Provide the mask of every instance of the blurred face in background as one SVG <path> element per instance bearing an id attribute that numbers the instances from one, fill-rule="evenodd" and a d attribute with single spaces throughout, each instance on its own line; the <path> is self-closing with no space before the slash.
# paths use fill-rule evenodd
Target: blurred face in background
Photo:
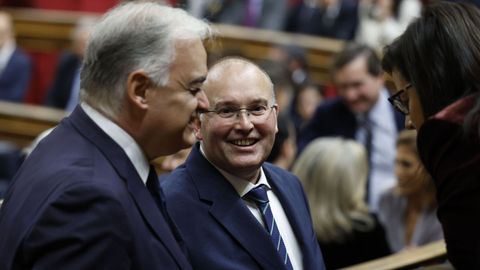
<path id="1" fill-rule="evenodd" d="M 376 76 L 372 75 L 368 72 L 366 57 L 362 55 L 360 56 L 336 71 L 334 75 L 334 81 L 338 90 L 339 95 L 342 97 L 345 103 L 350 110 L 355 113 L 366 113 L 374 106 L 378 99 L 384 82 L 383 75 Z"/>
<path id="2" fill-rule="evenodd" d="M 0 11 L 0 48 L 2 48 L 5 43 L 9 40 L 12 39 L 12 32 L 11 17 L 7 13 Z"/>
<path id="3" fill-rule="evenodd" d="M 430 179 L 424 171 L 417 153 L 408 146 L 404 145 L 399 145 L 397 148 L 397 154 L 395 160 L 395 172 L 397 179 L 397 190 L 400 194 L 404 196 L 408 196 L 417 194 L 421 194 L 425 190 L 429 183 Z"/>
<path id="4" fill-rule="evenodd" d="M 320 102 L 322 101 L 322 97 L 319 92 L 315 87 L 311 86 L 307 86 L 306 88 L 301 89 L 297 97 L 297 101 L 296 108 L 298 113 L 303 121 L 308 121 L 313 115 Z"/>

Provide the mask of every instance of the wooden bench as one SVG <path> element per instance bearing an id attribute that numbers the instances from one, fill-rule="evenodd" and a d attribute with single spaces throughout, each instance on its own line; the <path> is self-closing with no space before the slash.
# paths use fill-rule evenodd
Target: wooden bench
<path id="1" fill-rule="evenodd" d="M 24 147 L 28 145 L 42 132 L 58 124 L 61 119 L 66 115 L 65 111 L 46 107 L 22 104 L 0 101 L 0 140 L 10 141 L 20 147 Z"/>
<path id="2" fill-rule="evenodd" d="M 322 84 L 328 81 L 330 77 L 329 72 L 332 57 L 344 47 L 344 41 L 294 34 L 235 26 L 218 24 L 212 24 L 218 34 L 217 38 L 218 44 L 214 46 L 209 46 L 209 50 L 218 54 L 218 50 L 227 51 L 236 51 L 255 61 L 266 59 L 270 48 L 280 45 L 295 45 L 305 49 L 308 67 L 315 82 Z M 71 33 L 77 20 L 83 16 L 100 15 L 90 13 L 33 9 L 17 9 L 11 8 L 6 10 L 12 15 L 16 32 L 18 45 L 30 51 L 39 52 L 56 52 L 70 47 Z"/>
<path id="3" fill-rule="evenodd" d="M 430 244 L 406 250 L 402 252 L 381 258 L 356 265 L 349 267 L 343 269 L 347 270 L 379 270 L 402 269 L 413 269 L 433 263 L 437 263 L 446 260 L 446 247 L 444 241 L 442 240 Z"/>

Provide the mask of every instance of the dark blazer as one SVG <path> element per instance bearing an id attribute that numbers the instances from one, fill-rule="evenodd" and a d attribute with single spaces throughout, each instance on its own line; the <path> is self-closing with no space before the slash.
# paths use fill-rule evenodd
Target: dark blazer
<path id="1" fill-rule="evenodd" d="M 174 170 L 166 180 L 162 183 L 169 212 L 177 225 L 184 240 L 194 269 L 243 269 L 270 269 L 275 270 L 284 269 L 283 263 L 265 230 L 248 209 L 242 198 L 238 194 L 234 188 L 219 172 L 214 166 L 209 163 L 201 153 L 198 144 L 193 147 L 192 151 L 185 164 Z M 293 229 L 303 255 L 304 270 L 324 269 L 323 260 L 313 228 L 306 198 L 300 183 L 295 176 L 270 164 L 266 163 L 262 167 L 273 190 L 278 197 Z"/>
<path id="2" fill-rule="evenodd" d="M 77 71 L 81 66 L 81 59 L 75 54 L 69 53 L 62 54 L 57 67 L 53 83 L 49 90 L 45 101 L 45 105 L 61 109 L 65 109 L 70 98 L 73 83 Z"/>
<path id="3" fill-rule="evenodd" d="M 313 140 L 319 137 L 338 136 L 350 139 L 355 139 L 355 135 L 357 127 L 357 122 L 355 116 L 343 101 L 341 97 L 337 97 L 322 103 L 317 109 L 311 119 L 301 131 L 298 137 L 298 152 L 300 153 L 306 146 L 309 143 Z M 398 131 L 404 130 L 404 116 L 392 108 L 394 115 L 394 120 Z"/>
<path id="4" fill-rule="evenodd" d="M 446 243 L 448 259 L 456 269 L 480 269 L 480 140 L 480 135 L 478 131 L 479 119 L 473 117 L 473 132 L 465 133 L 464 123 L 468 113 L 477 105 L 478 93 L 463 98 L 448 106 L 423 123 L 418 133 L 417 142 L 420 158 L 432 177 L 436 186 L 438 207 L 437 216 L 442 226 Z"/>
<path id="5" fill-rule="evenodd" d="M 307 4 L 303 3 L 291 10 L 286 26 L 287 31 L 332 38 L 346 40 L 352 40 L 355 36 L 358 23 L 358 1 L 348 0 L 340 0 L 340 6 L 338 15 L 334 18 L 327 18 L 324 14 L 323 8 L 316 6 L 312 7 Z"/>
<path id="6" fill-rule="evenodd" d="M 379 222 L 375 215 L 371 215 L 374 221 L 374 226 L 369 230 L 360 230 L 355 228 L 351 233 L 344 238 L 342 242 L 323 242 L 319 241 L 323 253 L 326 266 L 329 269 L 338 269 L 357 264 L 389 255 L 391 252 L 386 239 L 385 230 Z"/>
<path id="7" fill-rule="evenodd" d="M 5 68 L 0 74 L 0 100 L 3 100 L 15 102 L 22 102 L 25 96 L 31 77 L 31 72 L 32 68 L 30 59 L 23 51 L 18 48 L 16 48 Z"/>
<path id="8" fill-rule="evenodd" d="M 83 269 L 192 269 L 174 238 L 158 207 L 123 150 L 88 117 L 81 108 L 77 107 L 70 117 L 64 119 L 54 131 L 42 141 L 23 164 L 7 194 L 4 204 L 0 212 L 0 231 L 3 232 L 0 238 L 0 269 Z"/>

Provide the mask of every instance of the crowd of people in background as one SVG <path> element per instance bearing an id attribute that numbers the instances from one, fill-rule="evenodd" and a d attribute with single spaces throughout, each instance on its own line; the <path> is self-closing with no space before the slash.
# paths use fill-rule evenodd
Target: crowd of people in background
<path id="1" fill-rule="evenodd" d="M 319 265 L 325 263 L 326 269 L 335 269 L 370 260 L 443 239 L 445 234 L 450 261 L 461 270 L 464 266 L 478 265 L 478 244 L 462 244 L 470 236 L 480 238 L 474 226 L 480 223 L 476 217 L 472 221 L 466 216 L 475 215 L 478 208 L 472 192 L 477 191 L 478 163 L 478 75 L 480 71 L 480 30 L 457 24 L 463 14 L 479 28 L 478 10 L 472 5 L 435 5 L 434 1 L 408 0 L 248 0 L 243 1 L 187 0 L 174 2 L 194 16 L 214 22 L 346 40 L 346 45 L 334 58 L 331 68 L 331 82 L 335 90 L 333 96 L 310 77 L 304 49 L 291 45 L 271 48 L 263 61 L 256 64 L 242 58 L 221 58 L 232 53 L 220 53 L 220 64 L 213 65 L 216 78 L 207 78 L 204 87 L 211 107 L 203 109 L 199 125 L 186 140 L 194 147 L 170 152 L 159 161 L 160 180 L 165 190 L 169 210 L 184 239 L 192 263 L 201 267 L 224 263 L 217 259 L 236 249 L 236 243 L 218 246 L 219 242 L 228 243 L 226 234 L 210 227 L 204 229 L 190 228 L 193 217 L 200 224 L 213 222 L 202 204 L 205 197 L 192 199 L 185 196 L 190 192 L 206 196 L 210 201 L 222 200 L 217 194 L 201 193 L 210 188 L 232 184 L 239 195 L 248 203 L 255 205 L 255 199 L 248 198 L 235 183 L 238 171 L 260 179 L 264 174 L 294 179 L 302 184 L 304 192 L 295 185 L 290 188 L 308 201 L 309 206 L 294 200 L 301 213 L 310 211 L 312 222 L 304 227 L 282 229 L 301 234 L 313 229 L 316 234 L 315 244 L 309 242 L 310 250 L 302 250 L 310 259 L 300 263 L 297 243 L 286 238 L 285 248 L 292 256 L 288 258 L 296 270 L 301 264 Z M 73 51 L 61 53 L 54 77 L 46 92 L 42 105 L 71 112 L 78 106 L 80 90 L 80 69 L 85 58 L 85 46 L 98 17 L 86 17 L 78 21 L 72 36 Z M 32 73 L 32 60 L 15 43 L 12 19 L 8 13 L 0 11 L 0 100 L 23 103 Z M 237 158 L 220 146 L 228 127 L 235 130 L 249 129 L 249 125 L 257 126 L 267 145 L 261 157 L 248 166 L 242 163 L 251 160 Z M 265 104 L 257 104 L 258 97 L 247 91 L 233 101 L 242 103 L 232 112 L 215 107 L 216 101 L 229 96 L 233 81 L 247 89 L 263 89 Z M 199 181 L 193 187 L 186 179 L 197 179 L 203 172 L 196 173 L 198 162 L 209 168 L 207 175 L 212 182 Z M 429 36 L 427 31 L 440 31 L 427 20 L 437 20 L 447 26 L 448 35 Z M 273 118 L 257 124 L 252 120 L 257 108 L 248 107 L 253 103 L 260 105 L 261 112 Z M 392 77 L 398 93 L 391 97 L 394 90 L 386 87 L 384 69 Z M 0 156 L 15 151 L 0 142 Z M 446 46 L 430 52 L 430 39 Z M 206 234 L 215 248 L 203 249 Z M 263 80 L 271 81 L 273 96 L 267 91 Z M 454 177 L 468 179 L 468 183 L 455 185 Z M 10 168 L 7 173 L 0 169 L 0 176 L 12 177 L 14 173 Z M 228 120 L 233 117 L 240 118 L 238 128 Z M 6 188 L 5 182 L 0 181 L 0 197 Z M 427 4 L 434 7 L 422 17 Z M 317 242 L 323 255 L 317 257 Z M 431 84 L 443 91 L 434 93 Z M 239 265 L 244 255 L 237 252 Z M 472 233 L 468 235 L 462 230 L 466 226 Z M 446 107 L 461 98 L 460 104 Z M 405 130 L 405 125 L 418 131 Z M 196 209 L 195 214 L 183 213 Z M 461 157 L 460 161 L 453 161 L 453 157 Z M 464 168 L 475 172 L 469 175 Z M 18 161 L 11 168 L 19 168 Z M 273 189 L 266 184 L 266 192 Z M 252 262 L 244 262 L 247 269 Z M 380 52 L 384 47 L 383 62 Z M 459 150 L 453 145 L 460 142 Z M 229 181 L 219 181 L 222 176 Z M 248 84 L 258 83 L 257 88 Z M 228 269 L 229 260 L 223 266 Z"/>

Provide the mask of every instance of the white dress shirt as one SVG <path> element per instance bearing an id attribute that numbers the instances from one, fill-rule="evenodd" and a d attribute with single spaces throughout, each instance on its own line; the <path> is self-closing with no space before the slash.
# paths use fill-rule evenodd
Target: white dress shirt
<path id="1" fill-rule="evenodd" d="M 378 208 L 378 202 L 381 194 L 395 185 L 396 181 L 394 170 L 394 164 L 396 152 L 396 139 L 398 135 L 394 113 L 388 101 L 388 94 L 386 89 L 382 89 L 378 100 L 368 115 L 372 128 L 372 147 L 370 155 L 370 163 L 371 167 L 369 181 L 369 207 L 372 212 L 376 212 Z M 359 129 L 356 134 L 356 140 L 361 142 L 361 130 Z"/>
<path id="2" fill-rule="evenodd" d="M 140 147 L 132 137 L 124 130 L 111 120 L 106 117 L 95 109 L 84 102 L 80 104 L 82 108 L 85 112 L 100 129 L 101 129 L 121 147 L 128 157 L 134 166 L 138 174 L 142 180 L 145 185 L 146 183 L 149 172 L 150 166 L 148 161 L 146 157 Z"/>
<path id="3" fill-rule="evenodd" d="M 244 201 L 247 207 L 260 224 L 265 227 L 261 212 L 255 203 L 245 199 L 244 196 L 252 189 L 262 184 L 268 187 L 267 194 L 272 212 L 273 215 L 281 236 L 284 242 L 289 257 L 294 270 L 299 270 L 303 269 L 303 259 L 300 247 L 283 208 L 278 198 L 272 190 L 264 173 L 263 168 L 260 168 L 260 177 L 256 184 L 251 183 L 251 182 L 235 176 L 219 168 L 209 161 L 213 166 L 217 168 L 222 175 L 230 182 L 239 195 Z M 206 159 L 208 160 L 204 153 L 203 149 L 200 147 L 201 152 Z"/>

